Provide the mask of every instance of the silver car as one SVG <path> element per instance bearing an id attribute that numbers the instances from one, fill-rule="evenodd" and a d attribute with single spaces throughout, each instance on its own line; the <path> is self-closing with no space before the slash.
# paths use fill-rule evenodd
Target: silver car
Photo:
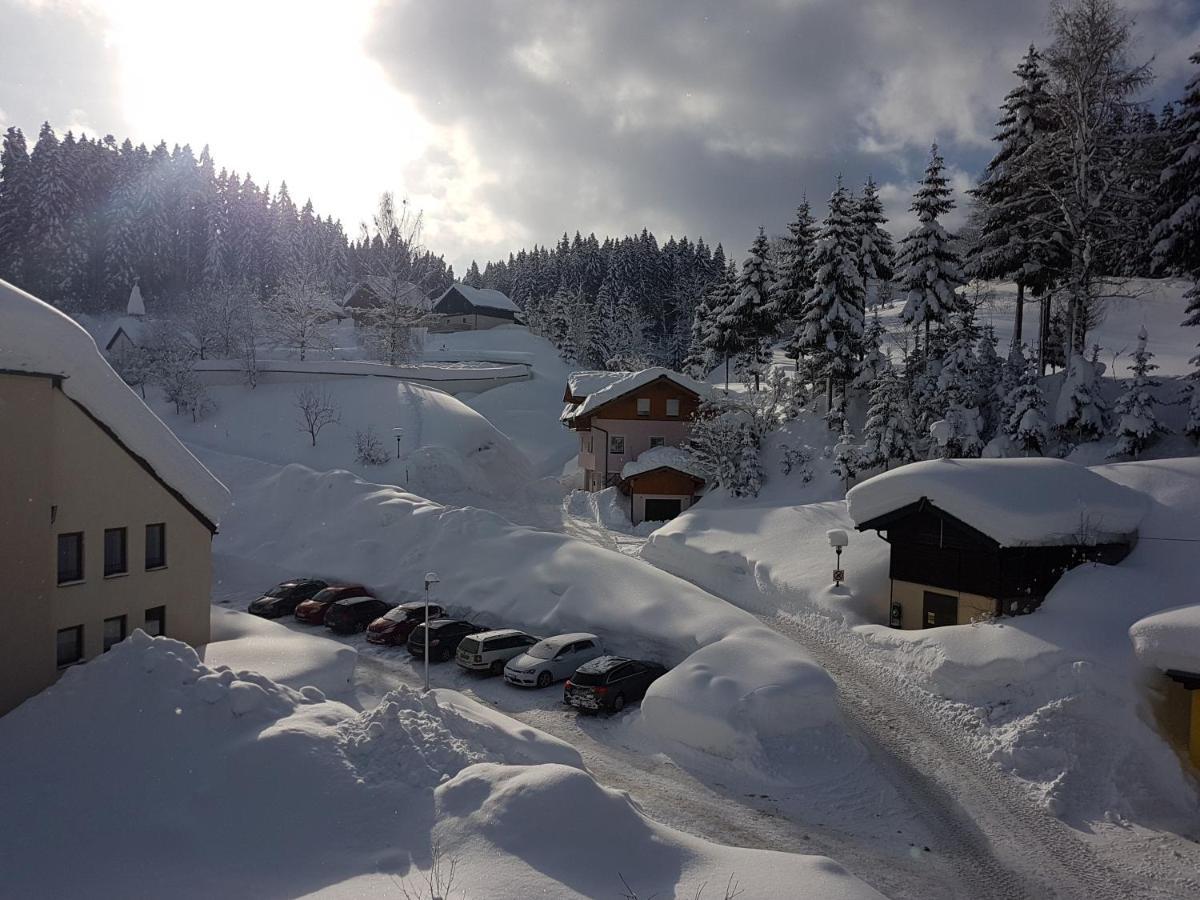
<path id="1" fill-rule="evenodd" d="M 514 685 L 544 688 L 553 682 L 570 677 L 580 665 L 606 654 L 598 636 L 587 633 L 570 633 L 544 639 L 509 661 L 504 669 L 504 680 Z"/>

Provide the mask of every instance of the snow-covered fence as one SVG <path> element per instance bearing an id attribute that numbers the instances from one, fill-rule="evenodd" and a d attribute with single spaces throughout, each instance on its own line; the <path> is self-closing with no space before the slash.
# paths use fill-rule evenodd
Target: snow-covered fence
<path id="1" fill-rule="evenodd" d="M 523 363 L 448 362 L 392 366 L 372 362 L 351 360 L 261 360 L 257 362 L 258 383 L 280 383 L 324 381 L 333 378 L 380 377 L 418 383 L 452 393 L 478 393 L 500 385 L 530 379 L 530 367 Z M 244 364 L 238 360 L 207 359 L 194 361 L 194 371 L 206 385 L 230 385 L 245 383 Z"/>

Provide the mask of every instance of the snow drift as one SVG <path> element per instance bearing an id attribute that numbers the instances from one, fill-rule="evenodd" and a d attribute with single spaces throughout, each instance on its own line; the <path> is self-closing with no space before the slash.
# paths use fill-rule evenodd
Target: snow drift
<path id="1" fill-rule="evenodd" d="M 1129 632 L 1137 658 L 1145 664 L 1161 671 L 1175 671 L 1192 674 L 1200 674 L 1200 605 L 1191 605 L 1164 611 L 1140 620 L 1130 627 Z"/>

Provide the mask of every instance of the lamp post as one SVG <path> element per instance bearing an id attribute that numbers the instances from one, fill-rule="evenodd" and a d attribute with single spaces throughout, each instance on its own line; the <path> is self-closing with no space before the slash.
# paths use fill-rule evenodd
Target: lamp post
<path id="1" fill-rule="evenodd" d="M 401 441 L 405 430 L 401 427 L 394 427 L 392 430 L 396 440 L 396 458 L 398 461 L 400 457 Z"/>
<path id="2" fill-rule="evenodd" d="M 840 557 L 844 547 L 848 545 L 849 541 L 846 531 L 841 529 L 832 529 L 827 531 L 827 537 L 830 546 L 834 548 L 836 557 L 835 568 L 833 575 L 834 585 L 840 585 L 845 579 L 845 575 L 840 564 Z"/>
<path id="3" fill-rule="evenodd" d="M 431 585 L 437 584 L 440 580 L 436 572 L 427 572 L 424 580 L 425 590 L 424 627 L 424 690 L 427 694 L 430 689 L 429 678 L 429 596 Z"/>

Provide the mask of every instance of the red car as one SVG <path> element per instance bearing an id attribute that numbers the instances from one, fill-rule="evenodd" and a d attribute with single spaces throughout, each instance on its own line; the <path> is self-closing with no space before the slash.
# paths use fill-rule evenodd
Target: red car
<path id="1" fill-rule="evenodd" d="M 330 607 L 337 601 L 355 597 L 375 597 L 373 593 L 362 585 L 335 585 L 326 588 L 317 593 L 314 597 L 301 603 L 296 607 L 294 615 L 298 621 L 308 624 L 324 624 L 326 615 Z"/>
<path id="2" fill-rule="evenodd" d="M 369 642 L 388 645 L 405 645 L 410 634 L 416 626 L 423 623 L 425 618 L 425 604 L 422 600 L 400 604 L 369 624 L 366 637 Z M 431 621 L 446 616 L 443 608 L 439 605 L 431 603 L 429 607 L 429 617 Z"/>

